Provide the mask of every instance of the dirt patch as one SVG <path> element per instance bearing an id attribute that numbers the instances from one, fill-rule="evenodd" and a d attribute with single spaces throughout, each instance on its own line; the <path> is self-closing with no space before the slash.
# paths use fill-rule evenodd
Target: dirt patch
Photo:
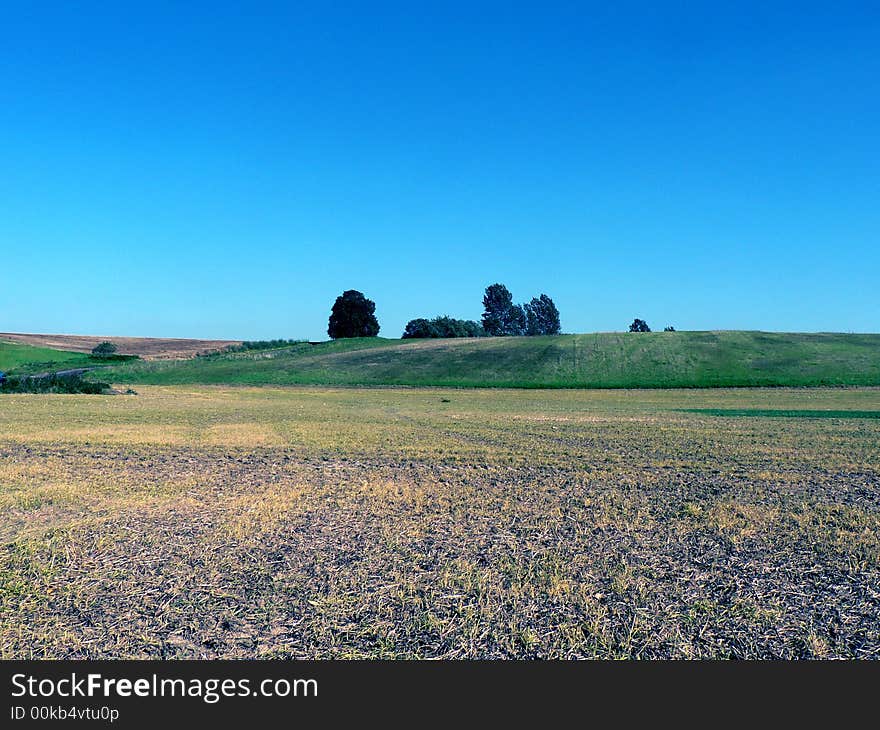
<path id="1" fill-rule="evenodd" d="M 875 390 L 739 392 L 479 392 L 399 390 L 144 388 L 139 398 L 9 396 L 3 416 L 10 436 L 0 439 L 0 658 L 546 659 L 781 659 L 880 659 L 880 422 L 874 419 L 720 419 L 671 408 L 741 407 L 755 397 L 764 407 L 796 409 L 820 403 L 839 410 L 878 407 Z M 438 406 L 442 394 L 457 403 L 454 416 Z M 529 414 L 570 420 L 527 420 Z"/>

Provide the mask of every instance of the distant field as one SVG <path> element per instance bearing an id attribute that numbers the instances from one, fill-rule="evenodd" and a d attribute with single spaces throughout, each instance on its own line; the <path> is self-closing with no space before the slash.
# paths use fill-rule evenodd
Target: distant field
<path id="1" fill-rule="evenodd" d="M 221 350 L 229 345 L 240 344 L 241 341 L 185 339 L 123 337 L 107 336 L 56 335 L 9 333 L 0 333 L 0 341 L 4 340 L 32 346 L 84 353 L 88 353 L 100 342 L 111 341 L 118 346 L 120 354 L 136 355 L 144 359 L 190 358 L 199 353 Z"/>
<path id="2" fill-rule="evenodd" d="M 276 350 L 219 355 L 182 362 L 134 363 L 102 373 L 100 378 L 121 383 L 169 384 L 293 384 L 577 388 L 651 388 L 765 386 L 880 385 L 880 335 L 770 333 L 738 331 L 711 332 L 605 333 L 546 337 L 403 341 L 377 338 L 331 342 L 313 346 L 306 344 Z"/>
<path id="3" fill-rule="evenodd" d="M 874 658 L 880 655 L 880 420 L 848 415 L 880 412 L 880 389 L 622 390 L 494 390 L 138 386 L 138 396 L 6 395 L 0 402 L 0 658 Z M 769 414 L 834 413 L 830 418 L 765 417 Z"/>

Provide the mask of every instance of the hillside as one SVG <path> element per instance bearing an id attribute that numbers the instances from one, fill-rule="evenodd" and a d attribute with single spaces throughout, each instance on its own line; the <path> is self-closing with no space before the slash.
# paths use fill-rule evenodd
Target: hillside
<path id="1" fill-rule="evenodd" d="M 62 370 L 89 366 L 94 365 L 94 361 L 84 353 L 63 351 L 44 347 L 37 347 L 6 341 L 0 335 L 0 371 L 13 375 Z"/>
<path id="2" fill-rule="evenodd" d="M 711 332 L 602 333 L 548 337 L 439 340 L 388 340 L 377 338 L 331 342 L 312 346 L 305 344 L 275 350 L 215 355 L 185 361 L 135 362 L 101 371 L 101 379 L 121 383 L 166 384 L 301 384 L 514 387 L 666 388 L 676 387 L 864 385 L 880 385 L 880 334 L 813 334 L 719 331 Z"/>

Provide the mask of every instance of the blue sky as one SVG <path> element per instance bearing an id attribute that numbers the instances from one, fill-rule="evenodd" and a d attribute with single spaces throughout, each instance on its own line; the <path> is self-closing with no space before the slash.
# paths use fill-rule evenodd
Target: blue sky
<path id="1" fill-rule="evenodd" d="M 499 280 L 521 301 L 546 291 L 560 307 L 564 331 L 622 330 L 638 315 L 654 327 L 880 332 L 880 11 L 874 3 L 348 3 L 0 3 L 0 331 L 237 338 L 324 337 L 331 303 L 342 290 L 356 287 L 376 301 L 383 335 L 397 337 L 409 318 L 442 314 L 479 319 L 483 288 Z"/>

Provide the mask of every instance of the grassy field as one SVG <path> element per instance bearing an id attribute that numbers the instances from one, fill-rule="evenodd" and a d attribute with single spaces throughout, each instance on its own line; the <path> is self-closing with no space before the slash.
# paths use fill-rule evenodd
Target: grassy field
<path id="1" fill-rule="evenodd" d="M 290 347 L 277 350 L 218 355 L 186 361 L 133 363 L 99 375 L 100 379 L 133 384 L 278 384 L 534 387 L 661 388 L 691 387 L 858 385 L 880 385 L 880 335 L 733 332 L 607 333 L 547 337 L 404 341 L 375 338 Z"/>
<path id="2" fill-rule="evenodd" d="M 644 657 L 880 658 L 880 421 L 862 414 L 880 412 L 880 389 L 627 391 L 162 387 L 145 386 L 137 396 L 3 396 L 0 400 L 0 658 L 118 657 L 447 657 Z"/>
<path id="3" fill-rule="evenodd" d="M 15 375 L 43 372 L 91 366 L 95 364 L 93 359 L 87 354 L 26 345 L 0 340 L 0 371 Z"/>

